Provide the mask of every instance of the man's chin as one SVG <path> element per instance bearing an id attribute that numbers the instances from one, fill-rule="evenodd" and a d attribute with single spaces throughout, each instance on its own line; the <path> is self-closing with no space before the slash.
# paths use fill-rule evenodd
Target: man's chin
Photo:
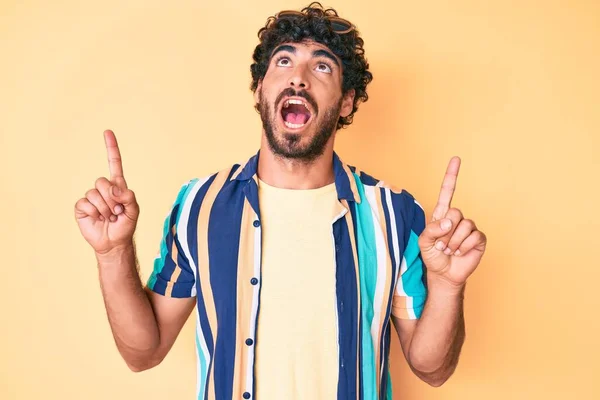
<path id="1" fill-rule="evenodd" d="M 302 137 L 302 135 L 298 133 L 285 132 L 277 134 L 274 141 L 270 141 L 269 145 L 274 154 L 284 158 L 293 159 L 303 159 L 308 157 L 310 153 L 311 142 L 309 138 Z"/>

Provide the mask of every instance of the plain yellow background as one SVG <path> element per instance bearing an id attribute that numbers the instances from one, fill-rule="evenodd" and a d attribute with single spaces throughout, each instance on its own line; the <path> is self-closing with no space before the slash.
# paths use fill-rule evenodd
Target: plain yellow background
<path id="1" fill-rule="evenodd" d="M 394 340 L 392 363 L 395 399 L 600 399 L 599 247 L 600 101 L 600 4 L 596 1 L 367 1 L 326 2 L 356 24 L 362 34 L 374 79 L 368 90 L 371 99 L 360 107 L 352 127 L 339 133 L 336 149 L 345 161 L 413 193 L 431 216 L 447 161 L 458 154 L 463 162 L 454 203 L 489 236 L 488 252 L 469 282 L 466 294 L 467 339 L 456 374 L 442 388 L 432 389 L 411 374 Z M 108 171 L 102 132 L 113 128 L 120 142 L 126 176 L 142 207 L 136 238 L 143 279 L 147 280 L 159 242 L 164 218 L 181 184 L 248 158 L 258 149 L 261 127 L 249 88 L 251 55 L 267 16 L 286 8 L 298 9 L 309 3 L 294 1 L 107 1 L 99 2 L 66 0 L 54 2 L 14 0 L 0 2 L 0 101 L 1 161 L 0 387 L 0 399 L 193 399 L 196 385 L 193 320 L 189 321 L 163 365 L 137 375 L 129 371 L 116 350 L 104 311 L 93 253 L 79 233 L 73 214 L 74 203 Z"/>

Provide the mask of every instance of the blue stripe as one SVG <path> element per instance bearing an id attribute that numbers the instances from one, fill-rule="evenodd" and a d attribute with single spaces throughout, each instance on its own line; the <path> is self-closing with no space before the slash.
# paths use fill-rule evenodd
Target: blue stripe
<path id="1" fill-rule="evenodd" d="M 155 259 L 152 273 L 148 281 L 147 286 L 152 290 L 164 295 L 172 275 L 177 266 L 181 268 L 181 273 L 171 293 L 172 297 L 190 297 L 192 288 L 194 283 L 193 273 L 189 265 L 189 263 L 178 242 L 178 235 L 172 232 L 177 229 L 182 208 L 189 194 L 190 189 L 194 180 L 192 180 L 183 185 L 178 192 L 176 199 L 169 214 L 165 219 L 163 226 L 163 234 L 160 245 L 160 257 Z M 173 260 L 172 247 L 174 242 L 179 251 L 177 253 L 177 260 Z"/>
<path id="2" fill-rule="evenodd" d="M 160 245 L 160 257 L 154 260 L 153 269 L 152 273 L 147 284 L 150 289 L 164 295 L 166 290 L 166 280 L 164 279 L 158 280 L 158 276 L 162 273 L 167 263 L 171 263 L 168 268 L 172 271 L 174 270 L 174 263 L 170 255 L 170 249 L 172 245 L 173 237 L 171 230 L 174 218 L 179 210 L 179 206 L 176 202 L 172 208 L 170 213 L 165 220 L 163 226 L 163 233 Z"/>
<path id="3" fill-rule="evenodd" d="M 370 186 L 376 186 L 379 181 L 379 180 L 370 175 L 363 171 L 360 171 L 360 179 L 363 184 L 363 185 Z M 361 196 L 362 198 L 362 193 Z"/>
<path id="4" fill-rule="evenodd" d="M 246 338 L 236 338 L 237 306 L 237 274 L 241 224 L 243 208 L 245 199 L 241 191 L 234 188 L 241 183 L 236 181 L 230 184 L 227 180 L 225 185 L 216 198 L 210 213 L 208 232 L 208 241 L 210 273 L 210 279 L 215 305 L 216 314 L 218 318 L 218 338 L 216 344 L 214 369 L 215 395 L 217 399 L 228 399 L 232 397 L 235 358 L 236 340 L 242 340 Z"/>
<path id="5" fill-rule="evenodd" d="M 339 356 L 338 400 L 357 399 L 357 376 L 356 372 L 357 362 L 357 336 L 356 327 L 358 323 L 358 315 L 356 311 L 358 307 L 356 272 L 351 241 L 350 243 L 349 229 L 345 218 L 341 218 L 333 224 L 333 232 L 336 245 L 340 247 L 341 251 L 337 253 L 336 262 L 336 287 L 338 314 Z M 349 201 L 351 213 L 354 208 Z"/>
<path id="6" fill-rule="evenodd" d="M 422 312 L 426 298 L 425 277 L 425 272 L 418 244 L 418 237 L 424 229 L 425 225 L 425 216 L 423 210 L 416 204 L 413 196 L 404 189 L 400 194 L 392 196 L 392 202 L 397 223 L 396 227 L 399 240 L 402 238 L 403 247 L 401 257 L 406 258 L 407 270 L 401 276 L 403 287 L 408 296 L 413 297 L 413 305 L 416 317 L 419 318 Z"/>

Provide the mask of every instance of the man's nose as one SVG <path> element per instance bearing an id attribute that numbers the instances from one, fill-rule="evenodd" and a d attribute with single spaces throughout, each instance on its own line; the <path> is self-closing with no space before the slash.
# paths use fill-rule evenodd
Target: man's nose
<path id="1" fill-rule="evenodd" d="M 307 75 L 307 70 L 305 66 L 298 66 L 294 68 L 294 69 L 289 81 L 289 85 L 297 90 L 302 89 L 310 89 L 309 81 Z"/>

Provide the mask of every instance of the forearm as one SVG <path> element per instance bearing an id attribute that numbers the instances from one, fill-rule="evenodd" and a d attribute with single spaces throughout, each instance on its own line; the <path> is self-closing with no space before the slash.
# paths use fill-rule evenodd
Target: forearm
<path id="1" fill-rule="evenodd" d="M 128 365 L 133 370 L 141 370 L 149 367 L 153 355 L 160 343 L 160 337 L 157 322 L 150 302 L 144 290 L 138 273 L 135 252 L 135 247 L 132 242 L 131 246 L 114 251 L 109 255 L 97 255 L 101 288 L 109 322 L 118 350 Z"/>
<path id="2" fill-rule="evenodd" d="M 433 386 L 438 386 L 445 382 L 452 374 L 456 367 L 465 337 L 465 327 L 463 309 L 464 287 L 460 288 L 450 286 L 444 282 L 428 277 L 428 297 L 421 317 L 416 326 L 409 348 L 409 359 L 415 373 Z"/>

